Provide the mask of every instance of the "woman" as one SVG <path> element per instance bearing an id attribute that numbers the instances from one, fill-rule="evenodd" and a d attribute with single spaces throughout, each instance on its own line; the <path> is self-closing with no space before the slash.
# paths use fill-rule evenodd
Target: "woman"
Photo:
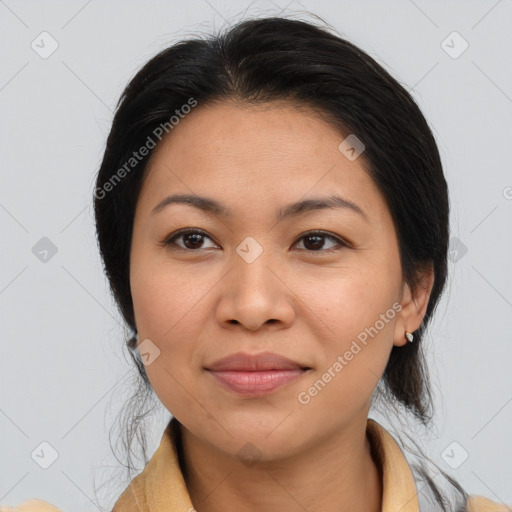
<path id="1" fill-rule="evenodd" d="M 120 100 L 95 188 L 95 212 L 100 250 L 115 299 L 133 335 L 128 342 L 146 396 L 153 392 L 173 416 L 153 457 L 117 500 L 113 511 L 359 511 L 504 511 L 512 508 L 479 496 L 469 496 L 460 485 L 437 468 L 435 476 L 423 454 L 412 463 L 386 429 L 367 415 L 377 396 L 387 400 L 388 411 L 409 412 L 426 426 L 430 421 L 432 404 L 428 378 L 421 349 L 425 333 L 446 283 L 449 230 L 448 192 L 437 147 L 429 126 L 408 92 L 366 53 L 328 30 L 306 22 L 275 17 L 242 22 L 215 38 L 180 41 L 150 60 L 129 83 Z M 57 510 L 44 502 L 30 501 L 14 510 Z M 127 428 L 131 440 L 142 415 L 136 413 Z"/>

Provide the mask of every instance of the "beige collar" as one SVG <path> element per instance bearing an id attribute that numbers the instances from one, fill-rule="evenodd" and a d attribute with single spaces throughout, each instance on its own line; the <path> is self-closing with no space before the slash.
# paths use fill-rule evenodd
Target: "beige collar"
<path id="1" fill-rule="evenodd" d="M 114 506 L 113 512 L 185 512 L 193 512 L 194 509 L 180 467 L 175 442 L 175 429 L 177 421 L 173 418 L 164 433 L 159 447 L 142 472 L 133 479 Z M 405 458 L 397 443 L 385 429 L 373 419 L 367 419 L 367 434 L 382 471 L 383 481 L 383 505 L 382 512 L 419 512 L 417 493 L 413 475 Z"/>
<path id="2" fill-rule="evenodd" d="M 194 512 L 180 467 L 176 447 L 176 435 L 179 431 L 177 422 L 174 418 L 165 430 L 159 447 L 142 472 L 132 481 L 115 504 L 113 512 Z M 370 442 L 372 453 L 382 473 L 383 491 L 383 501 L 382 512 L 419 512 L 418 496 L 412 472 L 399 446 L 390 434 L 375 420 L 368 419 L 366 432 Z M 466 505 L 467 512 L 512 512 L 512 508 L 502 503 L 495 502 L 483 496 L 470 495 Z M 43 500 L 33 499 L 22 503 L 17 507 L 0 506 L 0 512 L 63 512 L 59 509 Z"/>

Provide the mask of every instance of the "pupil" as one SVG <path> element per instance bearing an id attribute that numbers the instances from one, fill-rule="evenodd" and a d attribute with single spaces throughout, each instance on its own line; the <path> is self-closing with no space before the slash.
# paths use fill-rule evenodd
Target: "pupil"
<path id="1" fill-rule="evenodd" d="M 306 236 L 306 240 L 316 239 L 317 243 L 313 243 L 314 248 L 321 248 L 322 244 L 323 237 L 321 236 L 315 235 L 311 235 L 307 237 Z"/>
<path id="2" fill-rule="evenodd" d="M 192 245 L 194 245 L 194 243 L 198 243 L 200 246 L 202 239 L 202 235 L 200 234 L 189 234 L 185 236 L 185 244 L 187 247 L 187 241 L 191 238 L 197 237 L 196 238 L 196 240 L 192 242 Z M 194 246 L 193 248 L 195 248 Z"/>

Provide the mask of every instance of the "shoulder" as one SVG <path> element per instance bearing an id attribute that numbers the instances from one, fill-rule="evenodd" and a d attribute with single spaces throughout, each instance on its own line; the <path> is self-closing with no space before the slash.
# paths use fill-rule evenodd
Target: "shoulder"
<path id="1" fill-rule="evenodd" d="M 0 506 L 0 512 L 63 512 L 53 505 L 45 501 L 37 499 L 31 499 L 20 503 L 17 507 L 5 506 Z"/>
<path id="2" fill-rule="evenodd" d="M 469 495 L 467 502 L 467 512 L 512 512 L 512 507 L 504 504 L 493 501 L 485 497 L 477 495 Z"/>

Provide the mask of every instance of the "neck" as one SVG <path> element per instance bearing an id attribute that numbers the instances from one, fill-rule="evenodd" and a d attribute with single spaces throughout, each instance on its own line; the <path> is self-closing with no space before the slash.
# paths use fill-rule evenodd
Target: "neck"
<path id="1" fill-rule="evenodd" d="M 192 502 L 197 512 L 224 512 L 229 509 L 241 512 L 266 512 L 274 510 L 285 510 L 291 512 L 380 512 L 382 505 L 382 476 L 377 462 L 372 454 L 371 446 L 366 434 L 366 420 L 351 424 L 312 447 L 286 459 L 262 461 L 250 467 L 242 465 L 239 459 L 230 454 L 219 451 L 181 426 L 183 473 Z"/>

